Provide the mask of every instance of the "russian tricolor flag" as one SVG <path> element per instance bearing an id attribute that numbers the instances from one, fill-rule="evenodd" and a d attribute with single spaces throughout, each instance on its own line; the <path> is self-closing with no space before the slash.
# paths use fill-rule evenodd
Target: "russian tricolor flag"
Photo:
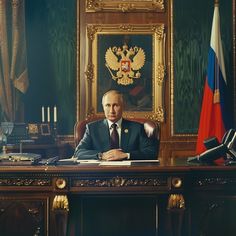
<path id="1" fill-rule="evenodd" d="M 228 129 L 232 128 L 232 113 L 230 113 L 228 98 L 226 77 L 224 60 L 222 46 L 220 30 L 219 3 L 215 3 L 214 13 L 212 26 L 210 48 L 208 56 L 208 65 L 206 82 L 205 83 L 204 94 L 200 119 L 198 134 L 196 150 L 196 154 L 199 154 L 206 150 L 203 141 L 208 138 L 213 136 L 217 137 L 219 142 L 221 142 L 223 136 Z"/>

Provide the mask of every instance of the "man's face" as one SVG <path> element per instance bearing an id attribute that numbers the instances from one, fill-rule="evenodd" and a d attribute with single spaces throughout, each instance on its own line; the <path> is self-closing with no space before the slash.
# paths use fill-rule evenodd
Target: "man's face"
<path id="1" fill-rule="evenodd" d="M 123 102 L 120 96 L 120 95 L 113 93 L 108 93 L 103 99 L 103 108 L 105 116 L 107 119 L 114 123 L 118 121 L 122 116 L 123 110 Z"/>

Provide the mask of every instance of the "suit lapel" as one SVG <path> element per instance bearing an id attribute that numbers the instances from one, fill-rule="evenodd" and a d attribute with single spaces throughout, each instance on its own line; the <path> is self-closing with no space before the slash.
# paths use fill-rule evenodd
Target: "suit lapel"
<path id="1" fill-rule="evenodd" d="M 128 124 L 127 120 L 123 119 L 122 122 L 121 137 L 121 149 L 126 150 L 127 150 L 130 136 L 129 123 Z"/>
<path id="2" fill-rule="evenodd" d="M 109 150 L 110 148 L 110 136 L 109 132 L 108 123 L 106 119 L 105 119 L 100 123 L 99 132 L 99 136 L 97 138 L 102 140 L 103 145 L 104 149 L 105 150 Z"/>

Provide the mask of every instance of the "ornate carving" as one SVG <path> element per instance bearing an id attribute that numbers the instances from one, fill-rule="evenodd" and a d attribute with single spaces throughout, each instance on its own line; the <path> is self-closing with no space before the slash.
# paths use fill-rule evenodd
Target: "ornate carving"
<path id="1" fill-rule="evenodd" d="M 69 204 L 68 199 L 66 195 L 56 195 L 53 200 L 52 210 L 62 210 L 69 211 Z"/>
<path id="2" fill-rule="evenodd" d="M 158 85 L 161 85 L 162 84 L 164 80 L 165 70 L 165 66 L 162 64 L 158 64 L 157 67 L 157 81 Z"/>
<path id="3" fill-rule="evenodd" d="M 46 232 L 44 223 L 46 210 L 47 209 L 47 205 L 46 201 L 42 200 L 35 200 L 30 199 L 30 200 L 23 197 L 22 198 L 16 197 L 12 197 L 2 196 L 0 199 L 0 216 L 10 220 L 8 223 L 6 220 L 5 224 L 10 226 L 10 221 L 12 219 L 19 219 L 19 213 L 20 215 L 20 219 L 23 219 L 23 221 L 20 220 L 21 224 L 21 230 L 19 233 L 16 228 L 12 231 L 9 227 L 9 235 L 34 235 L 34 236 L 45 235 Z M 24 227 L 28 227 L 26 228 L 24 229 Z M 24 230 L 24 234 L 23 233 Z"/>
<path id="4" fill-rule="evenodd" d="M 5 179 L 0 179 L 0 186 L 49 186 L 51 185 L 51 181 L 48 179 L 41 179 L 23 178 L 3 178 Z"/>
<path id="5" fill-rule="evenodd" d="M 160 12 L 164 11 L 164 0 L 149 0 L 141 1 L 133 0 L 123 1 L 121 4 L 121 1 L 117 0 L 86 0 L 86 12 L 91 12 L 108 11 L 128 12 L 137 11 L 151 11 Z"/>
<path id="6" fill-rule="evenodd" d="M 212 186 L 216 185 L 214 186 L 221 185 L 234 185 L 235 187 L 236 182 L 236 178 L 216 177 L 213 177 L 209 178 L 203 178 L 195 180 L 194 185 L 195 186 L 202 187 L 212 185 Z"/>
<path id="7" fill-rule="evenodd" d="M 72 186 L 81 187 L 126 187 L 130 186 L 137 187 L 139 186 L 154 187 L 168 186 L 167 178 L 131 178 L 116 176 L 118 177 L 114 177 L 108 178 L 108 177 L 92 179 L 87 178 L 85 179 L 80 179 L 80 178 L 72 180 Z"/>
<path id="8" fill-rule="evenodd" d="M 134 10 L 135 8 L 134 4 L 128 3 L 123 3 L 118 5 L 118 10 L 119 8 L 122 12 L 126 12 Z"/>
<path id="9" fill-rule="evenodd" d="M 157 37 L 157 40 L 162 40 L 164 36 L 164 25 L 163 24 L 161 25 L 154 25 L 152 28 L 152 30 L 156 33 Z"/>
<path id="10" fill-rule="evenodd" d="M 90 41 L 93 41 L 95 37 L 95 34 L 98 30 L 99 32 L 99 27 L 98 26 L 96 27 L 92 26 L 94 25 L 91 25 L 87 26 L 87 36 Z"/>
<path id="11" fill-rule="evenodd" d="M 167 209 L 185 209 L 185 202 L 184 198 L 182 194 L 172 194 L 169 196 Z"/>
<path id="12" fill-rule="evenodd" d="M 155 111 L 156 112 L 150 115 L 145 115 L 146 118 L 154 121 L 163 122 L 164 120 L 164 111 L 162 107 L 158 107 Z"/>
<path id="13" fill-rule="evenodd" d="M 99 6 L 102 5 L 96 0 L 86 0 L 86 7 L 87 11 L 93 10 L 92 11 L 94 10 L 95 12 L 95 8 L 98 12 L 99 11 L 103 9 Z"/>
<path id="14" fill-rule="evenodd" d="M 57 180 L 56 178 L 55 185 L 58 189 L 63 189 L 67 186 L 67 182 L 66 179 L 62 178 L 58 178 Z"/>
<path id="15" fill-rule="evenodd" d="M 129 24 L 123 24 L 119 26 L 120 31 L 130 32 L 134 31 L 134 27 Z"/>
<path id="16" fill-rule="evenodd" d="M 159 9 L 164 10 L 164 0 L 156 0 L 152 2 L 152 5 L 153 9 L 157 9 L 155 10 Z"/>
<path id="17" fill-rule="evenodd" d="M 86 77 L 88 82 L 90 82 L 90 84 L 93 80 L 94 76 L 94 65 L 92 63 L 88 63 L 87 68 L 85 72 Z"/>

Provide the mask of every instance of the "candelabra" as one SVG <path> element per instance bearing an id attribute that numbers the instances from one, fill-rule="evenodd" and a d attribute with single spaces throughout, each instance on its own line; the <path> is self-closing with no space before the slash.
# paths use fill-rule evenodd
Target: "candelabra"
<path id="1" fill-rule="evenodd" d="M 54 122 L 53 125 L 53 137 L 56 144 L 58 140 L 57 137 L 57 122 Z"/>

